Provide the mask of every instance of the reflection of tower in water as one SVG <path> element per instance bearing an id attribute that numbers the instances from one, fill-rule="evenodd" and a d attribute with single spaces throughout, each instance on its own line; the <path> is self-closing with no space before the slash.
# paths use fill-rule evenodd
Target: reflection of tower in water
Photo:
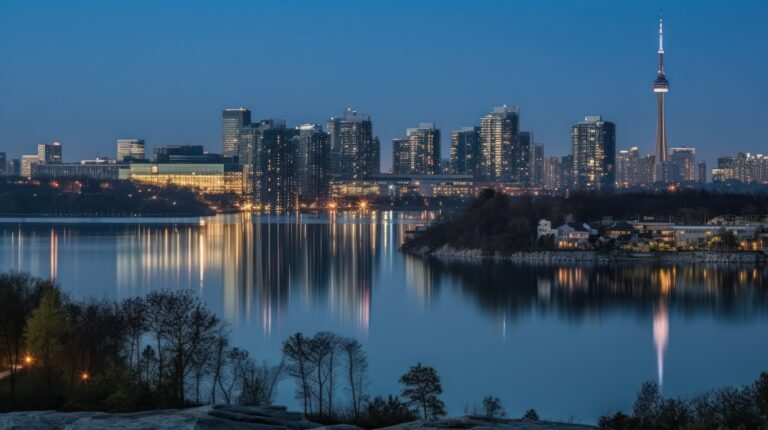
<path id="1" fill-rule="evenodd" d="M 668 307 L 669 295 L 674 287 L 676 272 L 675 267 L 670 268 L 660 268 L 656 271 L 659 294 L 659 305 L 654 309 L 653 318 L 653 336 L 656 354 L 658 383 L 662 387 L 664 376 L 664 362 L 669 340 L 669 320 Z"/>

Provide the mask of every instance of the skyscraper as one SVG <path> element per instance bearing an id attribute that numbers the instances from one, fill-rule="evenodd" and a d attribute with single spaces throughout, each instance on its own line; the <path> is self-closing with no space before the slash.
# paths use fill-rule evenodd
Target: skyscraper
<path id="1" fill-rule="evenodd" d="M 665 119 L 665 95 L 669 90 L 669 83 L 665 76 L 664 63 L 663 34 L 663 29 L 662 20 L 660 16 L 659 21 L 659 35 L 658 66 L 657 77 L 652 86 L 654 92 L 657 96 L 657 122 L 656 131 L 655 154 L 656 167 L 655 170 L 655 181 L 665 182 L 669 180 L 667 162 L 667 145 Z"/>
<path id="2" fill-rule="evenodd" d="M 519 169 L 520 157 L 514 157 L 521 152 L 518 144 L 519 122 L 519 107 L 495 106 L 492 111 L 481 118 L 481 130 L 482 178 L 485 180 L 499 182 L 519 181 Z"/>
<path id="3" fill-rule="evenodd" d="M 704 161 L 700 161 L 697 166 L 697 181 L 702 184 L 706 184 L 707 182 L 707 171 L 706 162 Z"/>
<path id="4" fill-rule="evenodd" d="M 324 205 L 329 197 L 330 181 L 330 146 L 329 135 L 323 131 L 320 124 L 303 124 L 298 127 L 297 141 L 298 145 L 297 173 L 298 179 L 298 192 L 303 201 Z"/>
<path id="5" fill-rule="evenodd" d="M 573 165 L 574 161 L 574 157 L 573 154 L 561 156 L 561 174 L 560 189 L 569 189 L 573 188 L 574 178 L 574 169 Z"/>
<path id="6" fill-rule="evenodd" d="M 61 143 L 56 141 L 51 144 L 38 144 L 37 149 L 37 162 L 42 163 L 62 163 L 62 148 Z"/>
<path id="7" fill-rule="evenodd" d="M 548 157 L 544 159 L 542 173 L 542 182 L 541 186 L 545 189 L 555 191 L 561 189 L 562 174 L 561 161 L 560 157 Z"/>
<path id="8" fill-rule="evenodd" d="M 238 156 L 239 149 L 239 144 L 240 130 L 251 123 L 251 111 L 244 107 L 232 109 L 226 109 L 222 111 L 221 127 L 222 129 L 222 156 L 227 157 L 234 157 Z"/>
<path id="9" fill-rule="evenodd" d="M 117 142 L 116 161 L 119 163 L 134 161 L 142 161 L 146 159 L 145 150 L 145 144 L 144 140 L 138 139 L 118 139 Z"/>
<path id="10" fill-rule="evenodd" d="M 255 157 L 255 183 L 254 188 L 255 200 L 264 210 L 275 211 L 289 211 L 298 209 L 299 198 L 297 183 L 297 159 L 298 155 L 296 138 L 299 130 L 286 128 L 283 123 L 273 127 L 261 130 L 259 147 Z"/>
<path id="11" fill-rule="evenodd" d="M 544 165 L 545 161 L 544 154 L 544 144 L 535 144 L 531 146 L 530 169 L 530 184 L 535 187 L 542 187 L 544 183 Z"/>
<path id="12" fill-rule="evenodd" d="M 671 177 L 670 179 L 675 182 L 696 181 L 696 169 L 695 148 L 684 146 L 685 147 L 671 148 L 668 161 L 670 165 Z"/>
<path id="13" fill-rule="evenodd" d="M 420 123 L 418 128 L 407 128 L 405 139 L 395 139 L 393 142 L 393 172 L 399 174 L 422 174 L 429 175 L 440 174 L 440 130 L 436 128 L 434 123 Z"/>
<path id="14" fill-rule="evenodd" d="M 6 152 L 0 152 L 0 176 L 4 176 L 8 175 L 8 163 L 7 159 Z"/>
<path id="15" fill-rule="evenodd" d="M 451 173 L 471 175 L 477 179 L 480 175 L 481 160 L 480 127 L 464 127 L 460 130 L 451 132 L 450 160 L 451 166 Z"/>
<path id="16" fill-rule="evenodd" d="M 332 168 L 334 178 L 344 180 L 361 180 L 379 172 L 380 158 L 379 140 L 373 137 L 371 120 L 369 115 L 360 115 L 350 108 L 345 111 L 344 117 L 331 117 L 327 123 L 327 131 L 330 137 Z"/>
<path id="17" fill-rule="evenodd" d="M 31 153 L 27 155 L 23 155 L 21 156 L 19 172 L 21 177 L 31 177 L 31 165 L 40 162 L 37 154 L 32 155 Z"/>
<path id="18" fill-rule="evenodd" d="M 581 122 L 572 125 L 572 137 L 574 180 L 574 188 L 584 190 L 606 191 L 615 188 L 615 159 L 616 155 L 615 146 L 616 142 L 615 129 L 615 124 L 605 121 L 599 116 L 588 116 Z"/>
<path id="19" fill-rule="evenodd" d="M 525 186 L 531 185 L 532 175 L 532 162 L 533 140 L 532 133 L 528 131 L 522 131 L 518 133 L 517 144 L 513 146 L 512 161 L 512 176 L 511 180 Z"/>
<path id="20" fill-rule="evenodd" d="M 634 187 L 640 185 L 641 182 L 639 178 L 640 162 L 639 150 L 637 146 L 631 148 L 618 151 L 616 159 L 616 186 L 621 189 Z"/>

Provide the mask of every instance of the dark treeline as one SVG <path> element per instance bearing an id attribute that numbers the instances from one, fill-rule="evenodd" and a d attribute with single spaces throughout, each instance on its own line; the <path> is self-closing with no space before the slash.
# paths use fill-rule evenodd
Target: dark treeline
<path id="1" fill-rule="evenodd" d="M 689 398 L 665 398 L 661 395 L 658 384 L 649 381 L 640 388 L 633 406 L 632 416 L 621 412 L 600 418 L 599 426 L 606 429 L 617 430 L 662 430 L 735 429 L 751 430 L 768 429 L 768 372 L 763 372 L 754 383 L 740 388 L 726 387 L 702 393 Z"/>
<path id="2" fill-rule="evenodd" d="M 207 205 L 199 201 L 192 191 L 172 186 L 160 187 L 135 184 L 129 181 L 109 181 L 90 179 L 23 180 L 18 178 L 0 178 L 0 215 L 75 215 L 86 216 L 93 215 L 106 216 L 156 215 L 189 216 L 208 215 L 214 213 Z"/>
<path id="3" fill-rule="evenodd" d="M 768 194 L 724 194 L 705 191 L 684 191 L 673 193 L 619 193 L 615 194 L 577 193 L 566 197 L 556 196 L 532 196 L 510 197 L 486 188 L 466 211 L 446 217 L 403 245 L 404 250 L 436 249 L 446 244 L 458 249 L 480 249 L 486 254 L 502 253 L 507 254 L 517 251 L 537 248 L 536 227 L 540 218 L 552 221 L 554 227 L 562 223 L 569 217 L 577 221 L 598 221 L 610 216 L 615 220 L 649 217 L 664 221 L 671 220 L 688 224 L 701 224 L 718 215 L 730 214 L 742 216 L 766 216 L 768 212 Z"/>

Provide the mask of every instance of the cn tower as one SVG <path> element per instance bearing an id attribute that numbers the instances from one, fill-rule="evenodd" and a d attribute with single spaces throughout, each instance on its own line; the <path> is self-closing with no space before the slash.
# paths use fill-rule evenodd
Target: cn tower
<path id="1" fill-rule="evenodd" d="M 664 108 L 665 104 L 665 95 L 669 90 L 669 83 L 666 78 L 664 68 L 663 30 L 662 19 L 660 15 L 659 20 L 659 35 L 658 66 L 657 77 L 652 86 L 653 92 L 657 94 L 657 99 L 658 105 L 655 150 L 656 174 L 656 181 L 666 180 L 664 173 L 664 164 L 667 160 L 667 145 Z"/>

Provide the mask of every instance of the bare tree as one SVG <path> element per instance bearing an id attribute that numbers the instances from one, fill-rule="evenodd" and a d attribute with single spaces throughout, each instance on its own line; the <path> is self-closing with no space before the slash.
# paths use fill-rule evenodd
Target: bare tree
<path id="1" fill-rule="evenodd" d="M 219 388 L 222 384 L 222 373 L 227 360 L 227 354 L 229 342 L 228 329 L 222 324 L 216 334 L 216 338 L 214 342 L 214 349 L 212 353 L 212 359 L 210 364 L 212 376 L 210 398 L 212 403 L 216 404 L 216 394 Z"/>
<path id="2" fill-rule="evenodd" d="M 367 399 L 365 392 L 367 385 L 367 379 L 368 363 L 366 354 L 358 340 L 346 338 L 341 340 L 340 345 L 344 356 L 346 367 L 346 374 L 352 409 L 355 419 L 359 419 L 362 411 L 363 404 Z"/>
<path id="3" fill-rule="evenodd" d="M 312 398 L 310 384 L 310 378 L 313 373 L 313 368 L 309 358 L 309 346 L 310 340 L 305 337 L 301 332 L 299 332 L 289 337 L 283 344 L 283 354 L 286 360 L 286 369 L 289 375 L 295 378 L 297 385 L 297 397 L 301 399 L 303 403 L 304 414 L 309 414 L 312 410 Z"/>
<path id="4" fill-rule="evenodd" d="M 142 373 L 140 367 L 141 363 L 142 345 L 142 338 L 148 329 L 147 319 L 148 319 L 146 302 L 140 297 L 125 299 L 121 305 L 121 312 L 125 320 L 125 327 L 129 341 L 128 350 L 128 359 L 129 365 L 134 365 L 138 383 L 142 383 L 141 379 Z"/>

